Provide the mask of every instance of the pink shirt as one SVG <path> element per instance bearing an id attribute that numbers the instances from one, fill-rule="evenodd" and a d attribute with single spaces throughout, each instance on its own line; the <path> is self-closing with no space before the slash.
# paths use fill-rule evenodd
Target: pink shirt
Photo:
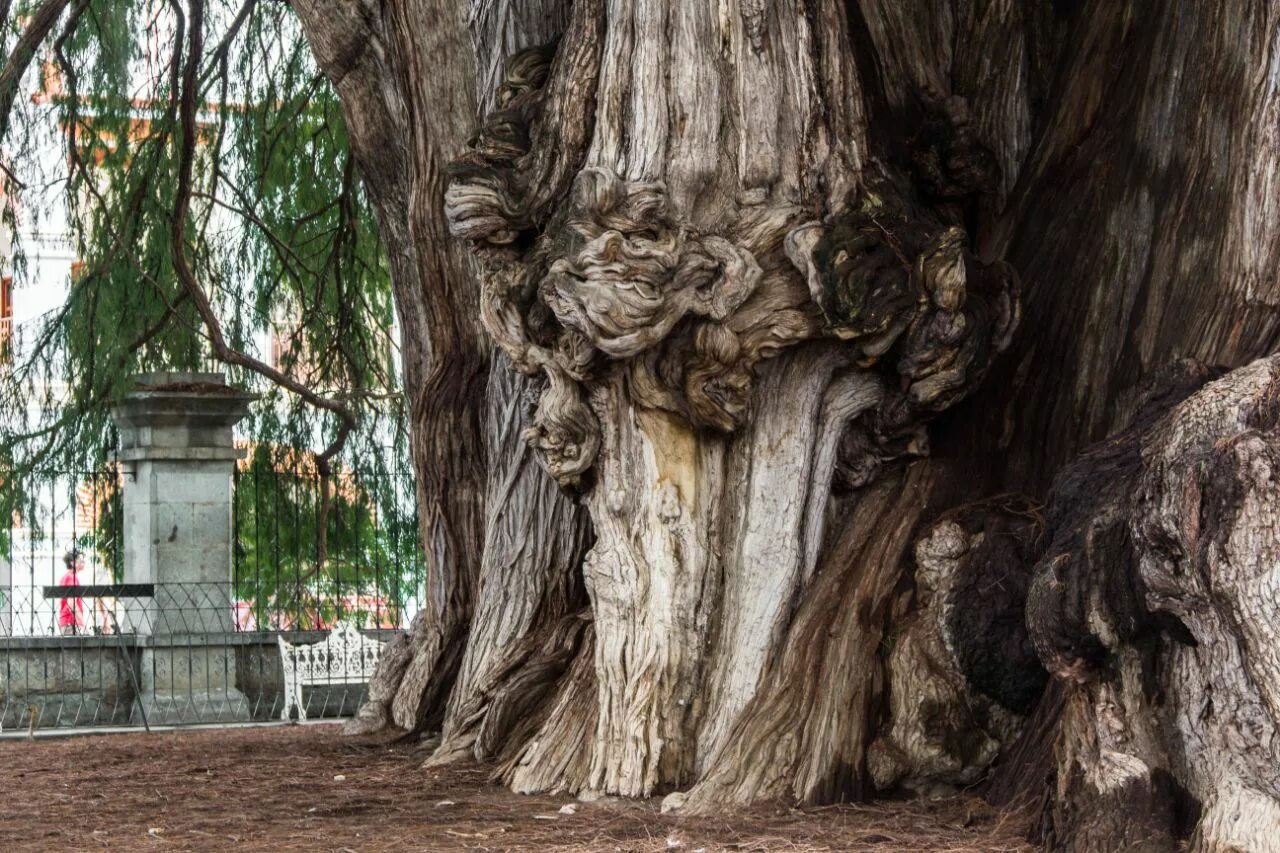
<path id="1" fill-rule="evenodd" d="M 71 627 L 79 630 L 88 626 L 85 607 L 83 598 L 76 597 L 74 598 L 61 598 L 59 604 L 58 627 L 63 628 Z M 81 582 L 78 572 L 70 568 L 59 581 L 59 586 L 80 586 Z"/>

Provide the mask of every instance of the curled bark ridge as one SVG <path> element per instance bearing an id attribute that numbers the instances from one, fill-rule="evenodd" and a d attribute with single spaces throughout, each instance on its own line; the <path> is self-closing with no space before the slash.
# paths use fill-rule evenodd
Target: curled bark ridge
<path id="1" fill-rule="evenodd" d="M 600 429 L 586 401 L 589 388 L 623 372 L 633 399 L 643 407 L 670 410 L 697 427 L 732 432 L 743 424 L 757 363 L 803 341 L 829 337 L 849 342 L 861 368 L 885 361 L 896 387 L 851 456 L 867 457 L 869 446 L 922 450 L 919 424 L 970 391 L 994 354 L 1005 347 L 1018 319 L 1017 278 L 1005 263 L 983 264 L 969 251 L 964 228 L 944 225 L 913 201 L 905 182 L 883 165 L 865 176 L 854 203 L 818 221 L 797 205 L 746 196 L 716 234 L 697 229 L 674 209 L 662 180 L 628 180 L 604 165 L 578 170 L 570 191 L 553 214 L 530 183 L 549 168 L 532 148 L 550 74 L 551 50 L 540 48 L 513 56 L 494 111 L 472 141 L 471 152 L 454 163 L 444 211 L 454 234 L 479 248 L 486 267 L 482 314 L 487 328 L 520 371 L 545 374 L 546 387 L 526 439 L 542 452 L 546 468 L 564 486 L 581 486 L 599 450 Z M 990 183 L 982 157 L 950 153 L 932 166 L 933 178 L 956 171 L 948 198 Z M 972 136 L 933 130 L 926 137 L 970 152 Z M 965 108 L 952 97 L 950 115 Z"/>
<path id="2" fill-rule="evenodd" d="M 831 485 L 865 486 L 886 460 L 928 452 L 923 424 L 974 388 L 1019 321 L 1017 282 L 1008 266 L 978 260 L 954 211 L 931 209 L 905 176 L 887 164 L 865 161 L 854 123 L 857 99 L 845 91 L 819 111 L 806 100 L 819 85 L 850 86 L 852 68 L 822 67 L 811 53 L 792 58 L 800 87 L 779 95 L 785 106 L 776 123 L 804 127 L 808 145 L 790 150 L 769 136 L 741 140 L 743 161 L 723 164 L 655 137 L 651 116 L 616 110 L 627 72 L 598 40 L 659 38 L 642 12 L 628 27 L 577 4 L 564 54 L 543 47 L 514 56 L 492 112 L 452 170 L 444 208 L 452 233 L 472 246 L 481 268 L 481 320 L 516 369 L 536 378 L 542 389 L 524 435 L 552 478 L 583 497 L 597 538 L 581 566 L 594 617 L 593 710 L 569 709 L 589 687 L 578 660 L 565 671 L 547 734 L 528 741 L 501 772 L 519 790 L 566 787 L 642 796 L 733 772 L 739 747 L 754 738 L 764 753 L 786 752 L 773 715 L 797 697 L 752 706 L 791 629 L 794 605 L 805 600 L 825 546 Z M 691 74 L 669 97 L 688 98 L 726 74 L 733 87 L 779 86 L 765 40 L 755 45 L 744 31 L 743 60 L 732 67 L 704 63 L 702 42 L 645 86 Z M 833 785 L 825 757 L 810 768 L 791 766 L 802 797 Z M 869 708 L 875 701 L 873 661 L 862 658 L 845 680 Z M 896 563 L 885 559 L 886 574 L 871 581 L 867 595 L 886 602 L 896 583 Z M 591 722 L 595 733 L 577 747 L 563 727 L 559 714 Z M 763 7 L 741 24 L 786 28 L 807 18 L 766 15 Z M 841 26 L 818 41 L 847 64 Z M 711 27 L 696 10 L 674 6 L 663 14 L 693 16 L 688 27 Z M 766 793 L 759 779 L 734 793 L 748 800 Z M 764 736 L 739 723 L 743 714 L 771 730 Z M 798 177 L 805 169 L 825 176 L 826 188 Z M 585 129 L 565 121 L 571 105 L 584 117 Z"/>
<path id="3" fill-rule="evenodd" d="M 869 367 L 879 361 L 891 363 L 897 381 L 881 406 L 843 439 L 842 472 L 849 486 L 865 486 L 881 462 L 902 455 L 922 455 L 928 451 L 924 423 L 965 396 L 980 380 L 995 354 L 1006 349 L 1020 317 L 1018 276 L 1006 263 L 983 264 L 969 252 L 965 231 L 956 225 L 947 227 L 913 213 L 904 200 L 904 191 L 886 174 L 867 176 L 858 204 L 830 217 L 825 223 L 810 223 L 790 233 L 787 243 L 788 255 L 804 275 L 813 301 L 822 308 L 828 333 L 853 345 L 860 364 Z"/>
<path id="4" fill-rule="evenodd" d="M 1085 452 L 1056 478 L 1049 509 L 1050 545 L 1035 567 L 1028 603 L 1028 623 L 1039 654 L 1066 692 L 1058 745 L 1059 796 L 1049 807 L 1045 824 L 1050 841 L 1082 850 L 1167 849 L 1181 830 L 1194 826 L 1193 848 L 1200 850 L 1271 849 L 1280 823 L 1280 622 L 1275 606 L 1280 555 L 1280 357 L 1256 361 L 1206 385 L 1213 373 L 1195 364 L 1184 364 L 1147 399 L 1129 430 Z"/>

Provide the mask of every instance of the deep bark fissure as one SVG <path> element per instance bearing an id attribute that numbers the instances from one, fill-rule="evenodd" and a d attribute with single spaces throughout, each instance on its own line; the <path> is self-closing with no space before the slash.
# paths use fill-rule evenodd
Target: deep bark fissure
<path id="1" fill-rule="evenodd" d="M 714 20 L 698 5 L 656 3 L 622 16 L 579 5 L 558 52 L 539 48 L 515 55 L 471 152 L 455 164 L 444 208 L 453 232 L 477 247 L 485 326 L 518 369 L 546 381 L 527 435 L 552 477 L 582 494 L 597 537 L 582 568 L 594 618 L 597 713 L 585 784 L 588 789 L 641 796 L 699 780 L 753 694 L 788 627 L 792 607 L 813 574 L 836 468 L 851 485 L 866 484 L 885 460 L 926 451 L 920 424 L 967 393 L 1017 324 L 1016 286 L 1007 267 L 982 265 L 968 250 L 959 215 L 965 198 L 989 185 L 997 172 L 969 134 L 962 102 L 937 107 L 919 172 L 926 187 L 943 187 L 952 200 L 933 211 L 918 201 L 906 177 L 883 163 L 863 175 L 862 113 L 842 20 L 833 4 L 731 20 L 723 47 L 735 61 L 722 64 Z M 567 92 L 595 106 L 594 119 L 570 146 L 559 108 Z M 705 148 L 718 139 L 738 152 L 737 161 L 708 162 Z M 766 116 L 748 90 L 776 93 L 781 109 Z M 671 130 L 651 118 L 670 109 L 693 120 Z M 729 92 L 726 107 L 700 102 L 708 93 Z M 805 144 L 788 149 L 776 134 L 799 137 Z M 760 137 L 740 132 L 754 121 L 763 128 Z M 662 43 L 669 19 L 675 23 L 670 46 Z"/>
<path id="2" fill-rule="evenodd" d="M 443 741 L 433 760 L 496 759 L 498 777 L 518 790 L 679 792 L 668 801 L 691 809 L 780 795 L 808 802 L 863 796 L 881 786 L 929 791 L 971 783 L 1003 753 L 993 792 L 1011 791 L 1010 773 L 1045 802 L 1050 838 L 1102 850 L 1129 840 L 1159 846 L 1202 804 L 1197 839 L 1207 848 L 1246 843 L 1277 800 L 1265 773 L 1245 762 L 1217 764 L 1182 735 L 1191 704 L 1157 706 L 1133 673 L 1207 687 L 1214 677 L 1186 637 L 1224 653 L 1259 688 L 1245 710 L 1258 726 L 1271 725 L 1263 613 L 1215 608 L 1211 619 L 1143 604 L 1107 637 L 1080 626 L 1105 616 L 1037 617 L 1044 591 L 1031 581 L 1029 637 L 1017 622 L 1028 580 L 1076 518 L 1071 560 L 1128 554 L 1109 571 L 1086 573 L 1095 595 L 1121 599 L 1196 530 L 1218 529 L 1235 563 L 1209 554 L 1203 538 L 1177 559 L 1240 567 L 1265 519 L 1265 485 L 1245 473 L 1268 466 L 1273 425 L 1223 428 L 1212 460 L 1225 474 L 1195 487 L 1215 516 L 1161 531 L 1131 508 L 1054 504 L 1074 472 L 1089 471 L 1095 489 L 1173 495 L 1178 471 L 1093 450 L 1061 469 L 1091 442 L 1161 451 L 1150 419 L 1178 418 L 1174 400 L 1143 397 L 1140 388 L 1163 365 L 1185 355 L 1236 368 L 1280 343 L 1280 11 L 1267 3 L 472 2 L 469 17 L 444 0 L 393 3 L 385 11 L 301 12 L 324 65 L 327 22 L 350 38 L 331 50 L 354 146 L 387 240 L 405 329 L 416 463 L 434 589 L 411 639 L 390 650 L 375 681 L 369 719 L 408 728 L 440 723 Z M 1119 749 L 1102 709 L 1124 708 L 1131 742 Z M 1024 726 L 1042 679 L 1038 656 L 1055 680 Z M 1089 670 L 1091 654 L 1113 664 L 1105 678 Z M 1151 806 L 1150 821 L 1116 819 Z M 1022 296 L 1002 257 L 1027 281 Z M 1240 743 L 1214 741 L 1223 753 L 1245 751 Z M 951 407 L 931 436 L 923 424 Z"/>

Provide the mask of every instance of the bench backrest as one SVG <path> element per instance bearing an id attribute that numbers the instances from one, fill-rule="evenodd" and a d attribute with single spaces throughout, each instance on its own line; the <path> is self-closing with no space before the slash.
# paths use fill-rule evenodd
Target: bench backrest
<path id="1" fill-rule="evenodd" d="M 384 643 L 363 636 L 352 623 L 342 622 L 323 641 L 315 644 L 293 645 L 277 635 L 287 682 L 297 679 L 298 684 L 307 685 L 338 683 L 357 683 L 369 681 Z"/>

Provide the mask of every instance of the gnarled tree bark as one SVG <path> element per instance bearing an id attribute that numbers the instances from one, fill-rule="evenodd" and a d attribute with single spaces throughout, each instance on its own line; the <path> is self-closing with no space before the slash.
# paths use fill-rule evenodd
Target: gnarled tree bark
<path id="1" fill-rule="evenodd" d="M 718 63 L 720 22 L 696 6 L 655 4 L 620 13 L 580 2 L 558 53 L 538 48 L 513 56 L 497 101 L 467 156 L 457 162 L 444 207 L 454 233 L 477 247 L 486 327 L 517 368 L 546 381 L 528 436 L 553 478 L 582 494 L 597 538 L 582 567 L 595 621 L 596 726 L 585 787 L 611 793 L 645 795 L 695 782 L 721 751 L 787 630 L 791 608 L 816 569 L 837 464 L 854 486 L 866 483 L 887 458 L 923 450 L 919 424 L 966 393 L 1009 337 L 1017 316 L 1015 279 L 1005 266 L 982 264 L 969 252 L 956 209 L 965 196 L 992 183 L 996 167 L 947 115 L 938 119 L 938 144 L 967 149 L 972 156 L 934 162 L 923 183 L 948 182 L 954 204 L 930 208 L 894 166 L 867 161 L 856 78 L 838 7 L 743 16 L 728 23 L 732 65 Z M 646 112 L 652 100 L 692 119 L 673 137 Z M 718 145 L 737 146 L 738 160 L 710 161 L 706 151 Z M 768 114 L 748 92 L 773 93 L 779 106 Z M 703 103 L 709 92 L 736 92 L 729 101 Z M 680 35 L 667 46 L 661 39 L 668 21 Z"/>
<path id="2" fill-rule="evenodd" d="M 1065 695 L 1057 746 L 1058 791 L 1044 823 L 1048 842 L 1078 850 L 1169 849 L 1179 835 L 1194 826 L 1194 847 L 1203 850 L 1265 850 L 1275 846 L 1280 825 L 1280 755 L 1277 751 L 1280 619 L 1275 606 L 1280 549 L 1280 357 L 1255 362 L 1211 382 L 1212 372 L 1193 362 L 1180 365 L 1141 402 L 1130 428 L 1081 454 L 1058 475 L 1048 509 L 1049 541 L 1036 566 L 1027 604 L 1027 621 L 1036 649 Z"/>
<path id="3" fill-rule="evenodd" d="M 1018 774 L 1044 797 L 1052 837 L 1102 849 L 1147 830 L 1098 823 L 1097 793 L 1121 754 L 1126 791 L 1180 790 L 1204 809 L 1198 836 L 1206 846 L 1257 842 L 1229 813 L 1266 816 L 1274 797 L 1258 768 L 1181 754 L 1173 729 L 1133 681 L 1151 637 L 1164 637 L 1187 684 L 1209 684 L 1177 637 L 1230 644 L 1255 693 L 1227 682 L 1260 737 L 1275 676 L 1266 668 L 1264 640 L 1212 595 L 1207 610 L 1098 638 L 1115 667 L 1098 670 L 1072 620 L 1066 659 L 1054 652 L 1063 604 L 1044 592 L 1045 555 L 1101 504 L 1039 507 L 1068 460 L 1134 418 L 1146 382 L 1180 356 L 1234 368 L 1273 351 L 1280 339 L 1280 36 L 1280 10 L 1261 3 L 1019 3 L 1014 0 L 539 2 L 412 0 L 337 8 L 309 0 L 298 6 L 321 63 L 339 84 L 360 163 L 388 239 L 402 317 L 432 587 L 422 621 L 378 671 L 366 721 L 443 732 L 435 762 L 480 756 L 516 789 L 672 794 L 669 805 L 696 809 L 778 795 L 808 801 L 971 783 L 1002 753 L 997 794 Z M 1209 504 L 1262 502 L 1269 426 L 1238 426 L 1221 400 L 1144 410 L 1118 444 L 1145 449 L 1119 480 L 1106 453 L 1089 451 L 1062 474 L 1113 489 L 1146 482 L 1155 505 L 1115 505 L 1105 546 L 1134 558 L 1087 574 L 1132 591 L 1156 555 L 1265 521 L 1261 510 L 1156 533 L 1134 514 L 1198 488 Z M 1269 547 L 1264 536 L 1240 533 L 1239 554 L 1213 567 L 1245 578 Z M 1224 477 L 1200 485 L 1161 449 L 1218 460 Z M 1114 704 L 1147 746 L 1125 753 L 1100 721 Z M 1168 433 L 1190 411 L 1218 412 L 1194 442 Z M 1210 731 L 1218 753 L 1244 753 L 1247 739 Z M 1157 818 L 1144 838 L 1156 844 L 1178 828 Z M 1220 459 L 1219 438 L 1252 454 Z M 1222 393 L 1243 395 L 1257 368 Z"/>

